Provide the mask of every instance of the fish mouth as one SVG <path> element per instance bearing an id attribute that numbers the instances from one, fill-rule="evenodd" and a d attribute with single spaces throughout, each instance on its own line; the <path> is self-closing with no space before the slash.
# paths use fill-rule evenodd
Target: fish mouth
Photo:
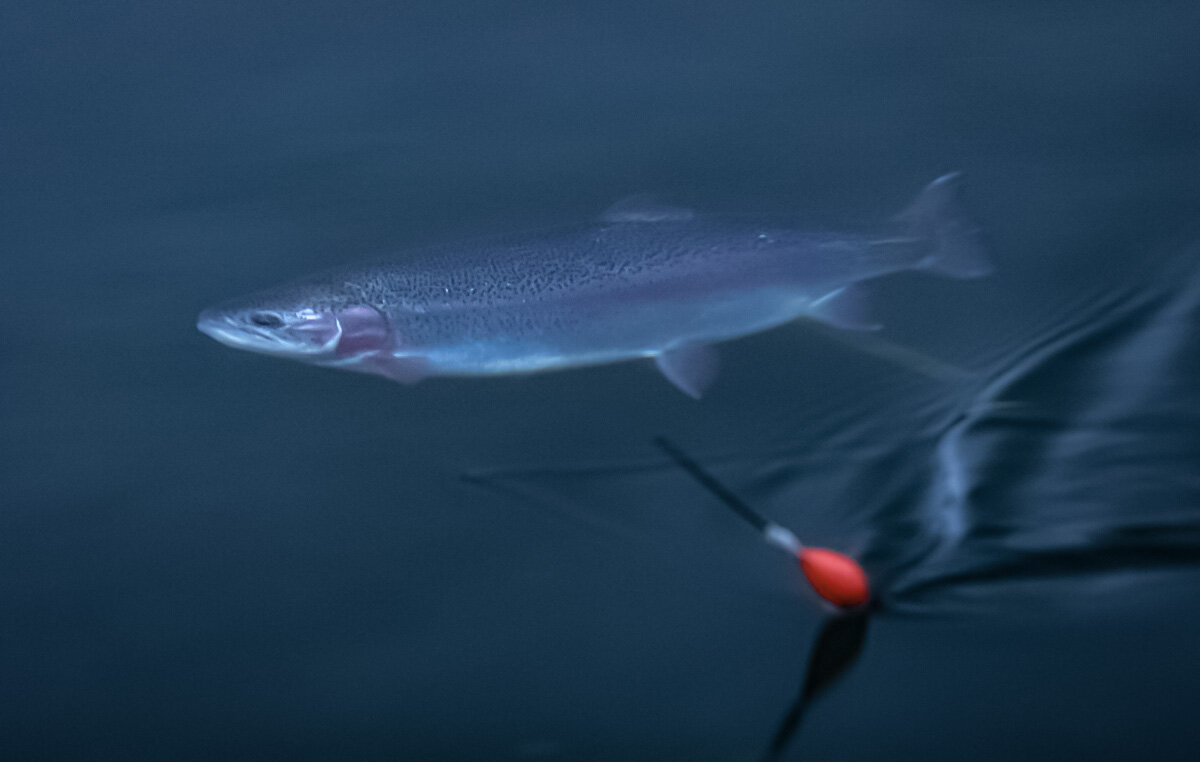
<path id="1" fill-rule="evenodd" d="M 312 336 L 294 336 L 292 330 L 257 326 L 238 319 L 233 315 L 210 309 L 201 312 L 197 319 L 196 326 L 198 330 L 224 345 L 229 347 L 278 357 L 310 359 L 331 352 L 340 337 L 340 329 L 326 341 L 314 341 Z"/>
<path id="2" fill-rule="evenodd" d="M 197 319 L 196 326 L 198 330 L 225 345 L 236 347 L 243 343 L 242 332 L 228 317 L 203 311 Z"/>

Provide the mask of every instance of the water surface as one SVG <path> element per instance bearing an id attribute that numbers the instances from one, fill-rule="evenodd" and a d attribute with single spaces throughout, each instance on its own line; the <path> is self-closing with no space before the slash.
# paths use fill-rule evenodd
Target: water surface
<path id="1" fill-rule="evenodd" d="M 0 747 L 19 759 L 758 759 L 800 691 L 814 638 L 826 617 L 787 557 L 767 547 L 652 447 L 653 435 L 670 435 L 760 510 L 812 541 L 859 555 L 880 593 L 859 659 L 809 708 L 787 758 L 1191 758 L 1197 745 L 1197 377 L 1195 220 L 1200 209 L 1200 56 L 1194 3 L 1023 3 L 985 10 L 954 3 L 566 4 L 322 3 L 40 5 L 1 14 L 0 241 L 4 306 L 0 480 Z M 194 314 L 216 299 L 404 245 L 587 219 L 627 194 L 648 191 L 696 208 L 790 216 L 835 227 L 875 221 L 901 207 L 925 181 L 959 169 L 999 267 L 993 278 L 968 284 L 901 274 L 873 288 L 881 340 L 965 371 L 933 375 L 801 324 L 726 345 L 722 376 L 701 404 L 684 397 L 639 363 L 504 380 L 439 380 L 412 388 L 225 351 L 193 330 Z"/>

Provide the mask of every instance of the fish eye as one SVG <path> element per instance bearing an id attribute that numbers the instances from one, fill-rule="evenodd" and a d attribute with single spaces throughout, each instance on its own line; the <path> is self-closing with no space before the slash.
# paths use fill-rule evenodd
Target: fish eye
<path id="1" fill-rule="evenodd" d="M 264 312 L 255 312 L 250 317 L 250 322 L 258 326 L 270 328 L 274 328 L 282 326 L 284 321 L 275 314 Z"/>

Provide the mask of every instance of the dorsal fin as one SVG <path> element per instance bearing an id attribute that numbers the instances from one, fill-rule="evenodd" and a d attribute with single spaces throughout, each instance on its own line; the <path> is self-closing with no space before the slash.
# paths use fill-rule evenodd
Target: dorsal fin
<path id="1" fill-rule="evenodd" d="M 989 275 L 994 270 L 979 236 L 979 231 L 964 211 L 960 191 L 961 177 L 959 173 L 952 173 L 943 176 L 929 184 L 916 199 L 897 219 L 906 223 L 909 229 L 909 234 L 927 243 L 929 251 L 925 258 L 917 265 L 921 268 L 953 278 L 975 278 Z"/>
<path id="2" fill-rule="evenodd" d="M 607 209 L 601 217 L 604 222 L 625 223 L 648 223 L 672 221 L 685 221 L 694 218 L 696 212 L 687 208 L 667 205 L 658 201 L 656 197 L 646 194 L 638 194 L 621 199 Z"/>

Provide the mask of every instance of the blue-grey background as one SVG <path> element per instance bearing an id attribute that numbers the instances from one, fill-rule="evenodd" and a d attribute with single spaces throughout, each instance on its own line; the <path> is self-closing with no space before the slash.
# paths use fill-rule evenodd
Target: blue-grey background
<path id="1" fill-rule="evenodd" d="M 0 12 L 0 756 L 9 759 L 757 759 L 798 691 L 813 635 L 826 615 L 787 557 L 768 548 L 650 447 L 653 434 L 669 434 L 762 510 L 812 541 L 857 554 L 871 573 L 880 600 L 861 659 L 812 709 L 788 753 L 799 759 L 1193 758 L 1199 742 L 1200 363 L 1194 241 L 1200 202 L 1200 8 L 1193 2 L 619 2 L 302 2 L 8 2 Z M 653 191 L 702 209 L 776 214 L 821 225 L 876 225 L 940 173 L 959 169 L 999 267 L 992 279 L 964 283 L 904 274 L 877 285 L 880 338 L 971 371 L 936 378 L 810 326 L 791 326 L 725 346 L 723 375 L 703 403 L 684 397 L 640 363 L 514 379 L 429 381 L 414 388 L 232 352 L 194 331 L 202 306 L 317 268 L 423 242 L 586 218 L 627 193 Z"/>

